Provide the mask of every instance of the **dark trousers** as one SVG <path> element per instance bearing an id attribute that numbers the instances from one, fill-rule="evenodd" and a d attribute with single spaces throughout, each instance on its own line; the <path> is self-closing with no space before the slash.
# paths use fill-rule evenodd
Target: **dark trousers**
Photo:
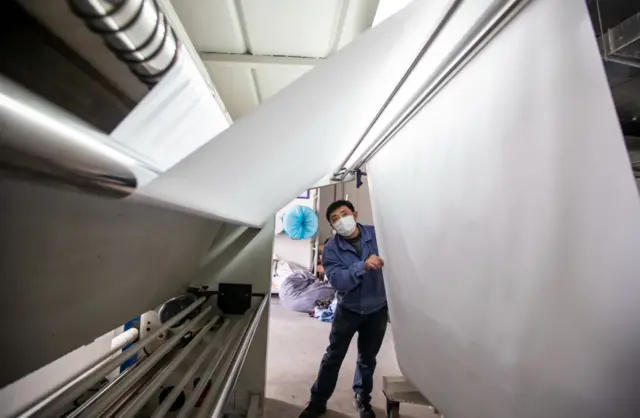
<path id="1" fill-rule="evenodd" d="M 357 362 L 353 384 L 353 390 L 363 402 L 370 402 L 373 385 L 373 377 L 376 364 L 376 357 L 382 344 L 387 325 L 388 313 L 387 307 L 370 314 L 359 314 L 338 306 L 333 321 L 329 339 L 331 343 L 322 359 L 317 379 L 311 390 L 311 402 L 326 403 L 335 389 L 341 365 L 347 353 L 351 341 L 355 333 L 359 333 L 357 342 L 358 352 Z"/>

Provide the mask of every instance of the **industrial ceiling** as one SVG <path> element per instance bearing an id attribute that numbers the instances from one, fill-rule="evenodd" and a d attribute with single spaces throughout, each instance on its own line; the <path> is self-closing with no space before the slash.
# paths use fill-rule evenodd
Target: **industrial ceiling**
<path id="1" fill-rule="evenodd" d="M 233 119 L 241 117 L 302 75 L 331 54 L 350 42 L 361 33 L 371 27 L 379 0 L 172 0 L 172 4 L 207 68 L 219 93 Z"/>

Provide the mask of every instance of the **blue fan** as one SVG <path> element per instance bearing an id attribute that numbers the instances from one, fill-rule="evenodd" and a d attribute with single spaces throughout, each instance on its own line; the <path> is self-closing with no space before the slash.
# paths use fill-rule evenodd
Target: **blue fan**
<path id="1" fill-rule="evenodd" d="M 305 206 L 295 206 L 285 213 L 283 220 L 283 224 L 284 232 L 292 239 L 297 240 L 308 239 L 314 237 L 318 230 L 318 218 L 313 209 Z"/>

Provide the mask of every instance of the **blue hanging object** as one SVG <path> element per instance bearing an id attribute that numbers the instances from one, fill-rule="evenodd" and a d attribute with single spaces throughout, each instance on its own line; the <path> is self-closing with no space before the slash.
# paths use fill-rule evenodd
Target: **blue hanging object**
<path id="1" fill-rule="evenodd" d="M 290 238 L 295 240 L 308 239 L 314 237 L 318 230 L 318 218 L 313 209 L 305 206 L 295 206 L 285 213 L 283 220 L 284 231 Z"/>

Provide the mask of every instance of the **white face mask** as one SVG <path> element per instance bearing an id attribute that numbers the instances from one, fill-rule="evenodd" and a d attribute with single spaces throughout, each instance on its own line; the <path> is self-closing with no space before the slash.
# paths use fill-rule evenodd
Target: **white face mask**
<path id="1" fill-rule="evenodd" d="M 353 234 L 357 228 L 357 224 L 353 216 L 347 216 L 338 220 L 333 226 L 339 235 L 347 237 Z"/>

